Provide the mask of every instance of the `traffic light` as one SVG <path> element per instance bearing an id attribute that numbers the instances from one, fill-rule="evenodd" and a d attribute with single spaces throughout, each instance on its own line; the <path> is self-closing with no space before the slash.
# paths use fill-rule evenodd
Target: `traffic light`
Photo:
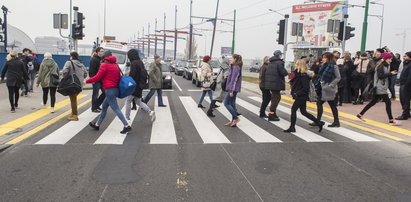
<path id="1" fill-rule="evenodd" d="M 278 36 L 277 40 L 278 44 L 284 45 L 285 33 L 285 20 L 280 20 L 280 22 L 278 24 L 278 30 L 277 32 Z"/>
<path id="2" fill-rule="evenodd" d="M 85 36 L 83 32 L 83 28 L 85 28 L 83 21 L 85 18 L 81 12 L 76 12 L 77 16 L 77 22 L 72 24 L 72 38 L 75 39 L 82 40 L 84 36 Z"/>
<path id="3" fill-rule="evenodd" d="M 338 40 L 343 41 L 344 29 L 345 31 L 344 26 L 344 21 L 343 21 L 341 22 L 340 22 L 338 30 Z"/>
<path id="4" fill-rule="evenodd" d="M 356 34 L 352 33 L 355 29 L 355 27 L 347 26 L 345 28 L 345 40 L 349 40 L 351 38 L 355 36 L 355 35 Z"/>

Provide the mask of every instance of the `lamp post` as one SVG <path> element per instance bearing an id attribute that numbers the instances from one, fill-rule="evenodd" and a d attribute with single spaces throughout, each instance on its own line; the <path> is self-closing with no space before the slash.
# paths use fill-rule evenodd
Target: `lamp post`
<path id="1" fill-rule="evenodd" d="M 382 47 L 383 30 L 384 22 L 384 8 L 385 8 L 384 4 L 375 2 L 370 2 L 370 4 L 378 5 L 382 6 L 382 14 L 380 15 L 368 15 L 371 16 L 376 17 L 381 20 L 381 28 L 379 47 Z"/>

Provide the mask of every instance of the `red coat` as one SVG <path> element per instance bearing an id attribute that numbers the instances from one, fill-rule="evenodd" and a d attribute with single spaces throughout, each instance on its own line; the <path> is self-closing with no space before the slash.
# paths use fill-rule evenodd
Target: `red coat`
<path id="1" fill-rule="evenodd" d="M 106 62 L 102 63 L 96 75 L 93 77 L 85 81 L 88 83 L 93 83 L 101 80 L 104 89 L 118 88 L 121 75 L 118 65 L 116 63 L 116 57 L 114 56 L 109 56 L 105 58 L 104 59 L 110 62 Z"/>

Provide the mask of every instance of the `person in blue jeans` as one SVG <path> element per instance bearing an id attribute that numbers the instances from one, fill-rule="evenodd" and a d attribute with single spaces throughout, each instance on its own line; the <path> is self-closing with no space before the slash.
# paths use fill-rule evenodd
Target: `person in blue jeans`
<path id="1" fill-rule="evenodd" d="M 96 75 L 93 77 L 85 81 L 87 83 L 93 83 L 97 82 L 101 80 L 105 90 L 106 96 L 102 104 L 102 110 L 100 114 L 97 122 L 95 123 L 90 122 L 89 125 L 97 131 L 104 120 L 107 113 L 108 107 L 110 106 L 117 116 L 121 121 L 123 123 L 124 127 L 122 131 L 120 131 L 121 134 L 125 134 L 131 131 L 131 127 L 125 118 L 119 107 L 117 102 L 117 98 L 119 94 L 119 90 L 118 88 L 121 77 L 120 69 L 116 63 L 116 57 L 112 56 L 111 52 L 107 50 L 103 54 L 102 59 L 103 57 L 103 62 L 100 67 Z"/>
<path id="2" fill-rule="evenodd" d="M 241 55 L 235 54 L 234 54 L 231 59 L 230 64 L 231 62 L 231 67 L 227 78 L 226 91 L 228 92 L 225 98 L 224 103 L 225 106 L 232 116 L 232 120 L 224 125 L 227 125 L 225 126 L 235 127 L 240 120 L 238 117 L 239 115 L 237 111 L 236 104 L 236 98 L 237 94 L 241 91 L 242 73 L 242 68 L 243 64 Z"/>
<path id="3" fill-rule="evenodd" d="M 161 62 L 161 58 L 157 55 L 154 57 L 155 61 L 150 65 L 149 76 L 149 86 L 150 90 L 148 94 L 146 96 L 143 101 L 144 103 L 148 103 L 151 98 L 154 94 L 156 92 L 157 92 L 158 100 L 158 106 L 161 107 L 165 107 L 167 106 L 163 104 L 162 93 L 162 75 Z"/>
<path id="4" fill-rule="evenodd" d="M 202 81 L 202 89 L 201 87 L 202 93 L 200 99 L 198 103 L 198 108 L 205 108 L 202 104 L 203 101 L 207 93 L 210 99 L 210 103 L 213 99 L 213 92 L 210 87 L 210 85 L 212 81 L 212 75 L 213 71 L 212 68 L 209 63 L 211 59 L 211 57 L 207 55 L 203 57 L 203 61 L 201 64 L 201 68 L 200 81 Z"/>

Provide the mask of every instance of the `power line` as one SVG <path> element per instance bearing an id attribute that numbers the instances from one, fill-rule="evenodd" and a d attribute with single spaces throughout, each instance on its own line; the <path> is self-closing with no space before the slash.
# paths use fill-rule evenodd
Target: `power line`
<path id="1" fill-rule="evenodd" d="M 257 2 L 256 2 L 240 8 L 236 9 L 237 11 L 248 8 L 255 6 L 266 1 L 269 1 L 267 0 L 261 0 Z M 228 15 L 234 12 L 232 11 L 225 13 L 219 16 L 220 17 Z"/>
<path id="2" fill-rule="evenodd" d="M 277 23 L 270 22 L 270 23 L 261 24 L 248 27 L 236 30 L 238 31 L 247 30 L 258 27 L 263 27 L 269 25 L 273 25 Z"/>

